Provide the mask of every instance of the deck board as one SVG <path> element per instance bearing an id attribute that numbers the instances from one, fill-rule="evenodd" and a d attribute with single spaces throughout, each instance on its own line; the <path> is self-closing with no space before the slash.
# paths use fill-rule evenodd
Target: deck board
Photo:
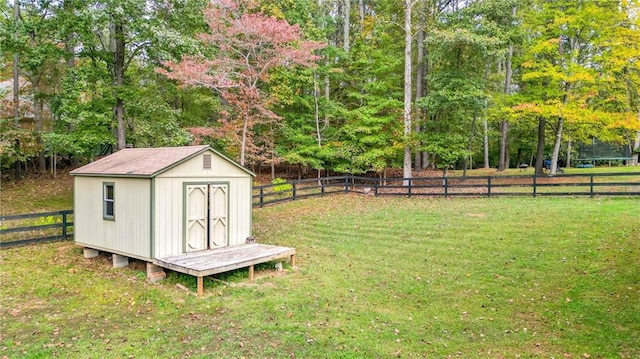
<path id="1" fill-rule="evenodd" d="M 153 263 L 164 268 L 198 277 L 202 277 L 247 267 L 281 258 L 293 258 L 296 253 L 295 248 L 277 246 L 254 243 L 243 245 L 188 253 L 176 256 L 154 259 Z"/>

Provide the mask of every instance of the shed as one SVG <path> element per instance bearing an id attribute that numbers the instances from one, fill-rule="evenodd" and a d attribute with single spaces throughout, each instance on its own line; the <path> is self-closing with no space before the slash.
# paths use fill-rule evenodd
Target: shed
<path id="1" fill-rule="evenodd" d="M 240 257 L 233 265 L 216 263 L 222 250 L 236 249 L 243 250 L 252 239 L 252 184 L 255 174 L 222 154 L 205 145 L 198 146 L 155 148 L 127 148 L 72 171 L 74 178 L 74 241 L 85 248 L 85 257 L 92 257 L 103 251 L 112 253 L 114 267 L 127 265 L 129 257 L 147 261 L 147 274 L 150 279 L 159 272 L 163 278 L 165 273 L 155 266 L 169 268 L 197 276 L 200 293 L 202 277 L 227 270 L 250 266 L 250 271 L 262 259 L 290 256 L 293 262 L 295 251 L 291 248 L 259 245 L 269 250 L 270 255 L 255 254 Z M 184 267 L 184 259 L 198 257 L 198 268 Z M 275 253 L 273 248 L 284 248 Z M 253 253 L 257 244 L 252 244 Z"/>

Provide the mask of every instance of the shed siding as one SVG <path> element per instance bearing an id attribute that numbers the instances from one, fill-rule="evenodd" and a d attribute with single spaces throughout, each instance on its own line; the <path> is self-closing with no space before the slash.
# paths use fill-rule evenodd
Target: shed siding
<path id="1" fill-rule="evenodd" d="M 252 189 L 253 177 L 251 173 L 222 157 L 213 151 L 209 150 L 186 159 L 156 173 L 148 178 L 137 178 L 122 174 L 112 176 L 79 172 L 75 178 L 75 241 L 81 245 L 144 260 L 166 257 L 185 253 L 185 191 L 187 184 L 224 184 L 228 189 L 228 214 L 227 219 L 228 245 L 233 246 L 246 243 L 246 238 L 251 236 L 252 206 Z M 115 187 L 115 220 L 103 220 L 103 204 L 102 189 L 105 182 L 113 183 Z M 205 164 L 204 155 L 210 156 L 210 163 Z M 145 159 L 153 162 L 154 158 L 150 157 Z"/>
<path id="2" fill-rule="evenodd" d="M 162 173 L 157 177 L 191 177 L 202 178 L 241 177 L 250 177 L 249 174 L 223 158 L 210 151 L 207 151 L 181 164 Z M 203 169 L 204 154 L 211 155 L 211 169 Z"/>
<path id="3" fill-rule="evenodd" d="M 91 248 L 101 249 L 140 259 L 150 259 L 150 179 L 121 178 L 113 177 L 90 177 L 76 176 L 74 187 L 74 235 L 77 243 Z M 103 185 L 106 181 L 115 185 L 115 220 L 103 220 Z"/>
<path id="4" fill-rule="evenodd" d="M 248 173 L 210 152 L 204 152 L 212 155 L 211 169 L 203 169 L 203 153 L 173 168 L 158 175 L 155 179 L 155 197 L 154 220 L 155 224 L 154 257 L 159 258 L 184 253 L 185 227 L 185 184 L 204 183 L 227 183 L 229 204 L 228 211 L 228 240 L 230 246 L 246 243 L 246 238 L 251 235 L 251 222 L 252 210 L 251 199 L 253 178 Z"/>
<path id="5" fill-rule="evenodd" d="M 244 178 L 216 177 L 200 178 L 196 177 L 180 178 L 156 178 L 155 186 L 156 190 L 155 207 L 155 238 L 154 257 L 160 258 L 184 253 L 184 222 L 185 214 L 184 191 L 186 183 L 228 183 L 229 197 L 228 219 L 229 233 L 229 246 L 238 245 L 246 243 L 246 238 L 251 236 L 251 218 L 252 214 L 251 195 L 252 178 L 248 176 Z"/>

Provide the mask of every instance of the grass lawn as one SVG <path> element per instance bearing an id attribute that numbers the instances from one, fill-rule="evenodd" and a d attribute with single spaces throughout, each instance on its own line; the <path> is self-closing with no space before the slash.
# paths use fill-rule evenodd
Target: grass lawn
<path id="1" fill-rule="evenodd" d="M 39 176 L 31 176 L 17 182 L 0 179 L 0 215 L 19 214 L 34 213 L 73 209 L 73 180 L 72 176 L 68 174 L 68 170 L 60 173 L 58 177 L 54 179 L 47 175 Z"/>
<path id="2" fill-rule="evenodd" d="M 254 210 L 254 234 L 260 242 L 297 247 L 298 267 L 275 273 L 272 264 L 258 268 L 256 281 L 248 282 L 246 269 L 205 281 L 205 296 L 198 298 L 176 285 L 195 288 L 195 278 L 172 273 L 161 284 L 146 284 L 143 263 L 133 262 L 128 268 L 112 269 L 106 255 L 85 261 L 81 249 L 68 242 L 1 250 L 0 255 L 0 357 L 123 358 L 171 357 L 270 358 L 425 358 L 640 358 L 640 227 L 637 222 L 640 202 L 637 198 L 533 198 L 449 199 L 399 198 L 341 195 L 293 202 Z"/>

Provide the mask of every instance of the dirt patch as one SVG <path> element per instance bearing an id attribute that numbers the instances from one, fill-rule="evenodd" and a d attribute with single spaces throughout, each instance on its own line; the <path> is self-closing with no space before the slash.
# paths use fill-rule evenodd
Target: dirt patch
<path id="1" fill-rule="evenodd" d="M 467 216 L 471 217 L 482 218 L 486 217 L 486 214 L 484 213 L 468 213 Z"/>

